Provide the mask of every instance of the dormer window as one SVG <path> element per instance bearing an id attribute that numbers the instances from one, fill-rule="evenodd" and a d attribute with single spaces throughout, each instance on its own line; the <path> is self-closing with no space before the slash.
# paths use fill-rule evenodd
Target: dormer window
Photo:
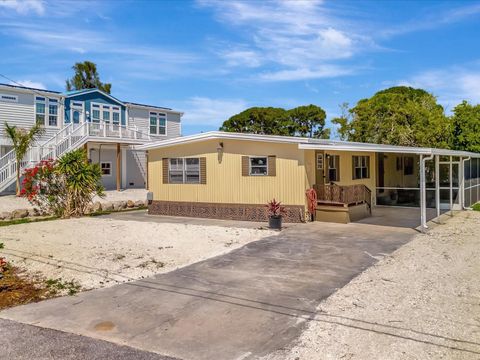
<path id="1" fill-rule="evenodd" d="M 166 114 L 162 113 L 150 112 L 150 134 L 153 135 L 166 135 Z"/>

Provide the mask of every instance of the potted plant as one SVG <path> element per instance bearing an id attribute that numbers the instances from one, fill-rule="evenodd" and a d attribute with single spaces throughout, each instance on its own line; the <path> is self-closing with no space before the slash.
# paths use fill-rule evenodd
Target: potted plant
<path id="1" fill-rule="evenodd" d="M 269 201 L 266 206 L 268 210 L 269 222 L 269 228 L 273 229 L 277 229 L 280 230 L 282 226 L 282 217 L 286 212 L 284 206 L 282 206 L 280 202 L 278 202 L 274 199 L 270 201 Z"/>

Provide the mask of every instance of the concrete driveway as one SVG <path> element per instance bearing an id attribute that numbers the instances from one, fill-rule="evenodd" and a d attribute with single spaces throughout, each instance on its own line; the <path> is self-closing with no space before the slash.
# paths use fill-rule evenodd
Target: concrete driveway
<path id="1" fill-rule="evenodd" d="M 167 273 L 146 279 L 82 293 L 76 296 L 59 298 L 14 308 L 0 312 L 0 317 L 20 322 L 100 339 L 182 359 L 243 359 L 261 356 L 288 345 L 298 337 L 308 320 L 312 318 L 319 302 L 347 283 L 354 277 L 379 259 L 409 241 L 416 231 L 410 229 L 354 223 L 345 225 L 318 222 L 293 226 L 285 230 L 277 237 L 266 238 L 226 254 Z"/>

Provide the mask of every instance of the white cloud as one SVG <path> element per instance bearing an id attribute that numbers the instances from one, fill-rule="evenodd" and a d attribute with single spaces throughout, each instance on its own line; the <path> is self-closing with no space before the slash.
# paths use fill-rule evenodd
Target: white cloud
<path id="1" fill-rule="evenodd" d="M 273 72 L 268 72 L 260 74 L 259 77 L 261 80 L 270 81 L 280 81 L 303 80 L 323 78 L 329 78 L 347 75 L 351 74 L 354 70 L 350 67 L 345 67 L 326 64 L 328 65 L 322 65 L 315 68 L 298 68 L 290 70 L 284 70 Z"/>
<path id="2" fill-rule="evenodd" d="M 246 109 L 248 105 L 246 101 L 241 99 L 216 99 L 205 97 L 192 97 L 184 102 L 181 106 L 185 111 L 185 114 L 181 121 L 185 124 L 203 126 L 215 126 L 219 127 L 223 122 L 223 121 L 236 114 Z"/>
<path id="3" fill-rule="evenodd" d="M 259 53 L 255 51 L 251 50 L 240 49 L 230 50 L 221 52 L 219 55 L 225 59 L 228 66 L 236 67 L 237 66 L 245 66 L 251 68 L 253 68 L 261 66 L 263 62 Z"/>
<path id="4" fill-rule="evenodd" d="M 368 36 L 355 31 L 352 25 L 326 8 L 323 1 L 307 0 L 303 1 L 299 0 L 295 1 L 281 0 L 259 2 L 247 1 L 233 1 L 199 0 L 198 5 L 205 7 L 212 8 L 220 21 L 239 30 L 248 39 L 242 43 L 231 44 L 232 50 L 227 49 L 220 54 L 229 66 L 259 67 L 265 65 L 273 65 L 277 70 L 271 73 L 261 74 L 258 78 L 276 81 L 311 79 L 343 75 L 347 72 L 346 68 L 342 70 L 338 61 L 350 59 L 361 52 L 375 47 L 374 41 Z M 351 68 L 347 73 L 352 73 Z"/>
<path id="5" fill-rule="evenodd" d="M 422 88 L 432 93 L 438 97 L 439 102 L 443 104 L 448 110 L 452 110 L 454 106 L 461 102 L 463 99 L 474 103 L 480 103 L 480 63 L 461 66 L 455 66 L 447 68 L 426 71 L 415 75 L 407 79 L 398 82 L 399 85 L 411 86 L 418 88 Z"/>
<path id="6" fill-rule="evenodd" d="M 378 35 L 389 37 L 422 31 L 432 30 L 447 25 L 459 22 L 472 17 L 480 15 L 480 4 L 475 3 L 457 7 L 451 7 L 446 11 L 431 11 L 428 15 L 421 18 L 415 18 L 412 20 L 402 24 L 394 25 L 391 24 L 380 30 L 379 28 Z"/>
<path id="7" fill-rule="evenodd" d="M 22 86 L 27 87 L 38 89 L 46 89 L 46 87 L 43 83 L 35 81 L 29 80 L 17 80 L 19 81 L 11 82 L 10 81 L 10 85 L 18 85 Z"/>
<path id="8" fill-rule="evenodd" d="M 93 55 L 99 64 L 105 63 L 123 73 L 127 73 L 137 78 L 155 79 L 168 77 L 174 75 L 185 75 L 189 73 L 184 65 L 188 65 L 198 61 L 198 56 L 187 52 L 165 49 L 156 45 L 150 46 L 130 42 L 110 32 L 87 30 L 80 27 L 70 26 L 66 27 L 61 24 L 39 23 L 29 24 L 22 22 L 5 22 L 0 24 L 0 34 L 3 33 L 16 36 L 26 46 L 32 47 L 36 53 L 51 56 L 56 53 L 60 53 L 64 56 L 69 52 L 74 55 L 80 54 L 87 58 Z"/>
<path id="9" fill-rule="evenodd" d="M 45 4 L 43 0 L 0 0 L 0 8 L 10 9 L 16 11 L 18 14 L 25 15 L 33 12 L 39 15 L 43 15 L 45 12 Z"/>

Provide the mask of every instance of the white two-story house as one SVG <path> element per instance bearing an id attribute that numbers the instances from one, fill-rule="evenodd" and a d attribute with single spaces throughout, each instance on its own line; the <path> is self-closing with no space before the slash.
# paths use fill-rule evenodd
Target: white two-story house
<path id="1" fill-rule="evenodd" d="M 146 153 L 142 151 L 134 151 L 133 146 L 155 141 L 181 136 L 181 118 L 184 113 L 167 108 L 123 101 L 97 89 L 88 89 L 63 93 L 52 91 L 4 84 L 0 84 L 0 194 L 11 193 L 14 189 L 16 163 L 10 140 L 5 135 L 5 123 L 28 129 L 36 123 L 41 124 L 45 129 L 44 133 L 28 153 L 22 164 L 22 168 L 31 167 L 40 160 L 54 159 L 69 151 L 82 147 L 87 151 L 90 161 L 97 163 L 101 166 L 103 184 L 107 190 L 134 188 L 145 188 L 147 179 L 147 168 Z"/>

